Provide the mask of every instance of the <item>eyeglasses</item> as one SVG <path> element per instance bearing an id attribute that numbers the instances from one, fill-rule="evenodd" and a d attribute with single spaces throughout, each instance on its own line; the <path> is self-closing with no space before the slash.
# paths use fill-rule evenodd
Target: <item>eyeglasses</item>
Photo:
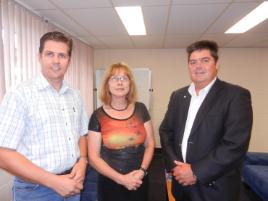
<path id="1" fill-rule="evenodd" d="M 117 82 L 121 81 L 122 82 L 128 82 L 129 80 L 128 76 L 124 76 L 126 75 L 122 76 L 115 75 L 110 77 L 110 81 L 114 83 Z"/>
<path id="2" fill-rule="evenodd" d="M 212 58 L 205 57 L 204 58 L 194 59 L 189 60 L 189 64 L 192 65 L 196 65 L 198 62 L 199 60 L 202 64 L 206 64 L 210 63 L 211 59 Z"/>

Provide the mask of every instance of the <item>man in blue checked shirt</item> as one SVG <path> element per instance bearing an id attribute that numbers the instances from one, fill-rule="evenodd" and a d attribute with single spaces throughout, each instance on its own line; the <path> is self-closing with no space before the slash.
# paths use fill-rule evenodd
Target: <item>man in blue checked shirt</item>
<path id="1" fill-rule="evenodd" d="M 88 119 L 79 93 L 75 90 L 71 88 L 63 82 L 64 76 L 69 66 L 72 49 L 72 40 L 59 32 L 50 32 L 43 35 L 40 40 L 39 55 L 39 59 L 41 66 L 41 73 L 34 79 L 23 83 L 15 89 L 7 93 L 4 98 L 0 107 L 0 167 L 15 175 L 13 191 L 13 201 L 61 201 L 65 200 L 72 201 L 79 201 L 85 175 L 87 160 L 87 152 L 86 139 Z"/>

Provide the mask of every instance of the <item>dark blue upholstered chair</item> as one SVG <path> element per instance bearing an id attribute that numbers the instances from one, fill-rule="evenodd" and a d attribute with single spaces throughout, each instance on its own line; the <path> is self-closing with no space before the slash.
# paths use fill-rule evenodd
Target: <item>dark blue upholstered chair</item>
<path id="1" fill-rule="evenodd" d="M 243 170 L 243 179 L 246 184 L 264 201 L 268 201 L 268 153 L 254 152 L 248 152 L 245 159 Z"/>

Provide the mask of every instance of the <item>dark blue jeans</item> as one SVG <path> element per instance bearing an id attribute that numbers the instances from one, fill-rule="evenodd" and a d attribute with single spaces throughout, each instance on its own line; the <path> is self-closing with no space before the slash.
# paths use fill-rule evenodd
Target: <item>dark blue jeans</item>
<path id="1" fill-rule="evenodd" d="M 80 194 L 66 198 L 63 197 L 51 189 L 41 185 L 37 184 L 30 183 L 16 177 L 15 177 L 14 181 L 13 190 L 13 201 L 79 201 L 80 199 Z"/>
<path id="2" fill-rule="evenodd" d="M 88 165 L 87 167 L 86 176 L 84 183 L 84 187 L 82 192 L 81 193 L 81 200 L 79 201 L 97 201 L 97 174 L 98 174 L 95 169 L 94 169 Z"/>

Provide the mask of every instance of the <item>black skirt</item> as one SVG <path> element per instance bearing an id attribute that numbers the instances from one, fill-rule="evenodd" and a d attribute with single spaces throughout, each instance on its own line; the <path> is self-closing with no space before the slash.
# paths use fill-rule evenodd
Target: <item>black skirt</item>
<path id="1" fill-rule="evenodd" d="M 129 190 L 123 186 L 104 176 L 99 173 L 98 182 L 98 201 L 148 201 L 148 175 L 143 178 L 143 182 L 141 186 L 136 190 Z M 102 146 L 101 151 L 101 156 L 104 161 L 111 167 L 122 174 L 126 174 L 132 171 L 140 168 L 143 159 L 145 147 L 142 145 L 135 147 L 129 147 L 122 149 L 117 150 L 111 149 L 105 148 L 107 147 Z"/>

